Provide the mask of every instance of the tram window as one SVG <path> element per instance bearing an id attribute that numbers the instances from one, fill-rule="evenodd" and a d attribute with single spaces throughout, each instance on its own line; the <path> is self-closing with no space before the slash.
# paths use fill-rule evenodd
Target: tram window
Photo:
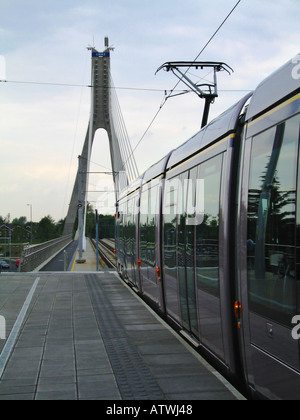
<path id="1" fill-rule="evenodd" d="M 195 226 L 196 222 L 195 213 L 196 194 L 197 182 L 197 175 L 198 171 L 196 166 L 195 168 L 191 169 L 189 173 L 189 179 L 187 191 L 186 218 L 186 228 L 185 226 L 186 234 L 185 246 L 186 256 L 186 273 L 187 293 L 187 297 L 189 313 L 190 329 L 197 337 L 199 334 L 198 327 L 196 294 L 195 281 Z"/>
<path id="2" fill-rule="evenodd" d="M 147 252 L 148 262 L 153 268 L 156 264 L 155 249 L 156 244 L 155 237 L 156 213 L 157 209 L 156 210 L 157 200 L 158 188 L 159 187 L 155 186 L 150 189 L 149 194 L 149 215 L 147 229 L 148 234 L 147 237 Z"/>
<path id="3" fill-rule="evenodd" d="M 178 278 L 179 294 L 181 313 L 182 320 L 188 320 L 188 310 L 187 297 L 188 299 L 186 280 L 186 249 L 187 245 L 186 228 L 185 224 L 187 188 L 189 172 L 188 171 L 183 173 L 179 177 L 178 191 L 177 202 L 177 236 L 177 274 Z"/>
<path id="4" fill-rule="evenodd" d="M 200 165 L 198 172 L 198 179 L 204 179 L 204 215 L 201 219 L 201 223 L 196 226 L 196 275 L 198 288 L 208 292 L 219 297 L 219 217 L 220 191 L 222 164 L 222 155 L 219 155 Z M 203 204 L 199 200 L 197 207 L 200 205 L 201 209 L 197 208 L 197 214 L 203 214 Z"/>
<path id="5" fill-rule="evenodd" d="M 125 251 L 125 242 L 124 233 L 125 217 L 127 210 L 126 200 L 122 203 L 120 203 L 119 208 L 119 245 L 120 251 L 123 255 Z"/>
<path id="6" fill-rule="evenodd" d="M 141 257 L 144 262 L 148 263 L 148 265 L 155 266 L 155 234 L 156 210 L 158 191 L 158 186 L 148 187 L 142 192 L 141 201 L 140 226 L 140 233 L 141 239 L 140 243 L 141 251 Z"/>
<path id="7" fill-rule="evenodd" d="M 148 189 L 142 191 L 141 197 L 140 214 L 140 251 L 141 259 L 146 262 L 147 256 L 147 235 L 148 213 Z"/>
<path id="8" fill-rule="evenodd" d="M 163 212 L 164 220 L 164 261 L 165 271 L 168 276 L 172 277 L 176 277 L 176 270 L 175 272 L 176 264 L 176 211 L 177 203 L 178 181 L 176 178 L 166 181 L 165 187 Z"/>
<path id="9" fill-rule="evenodd" d="M 131 256 L 133 252 L 134 241 L 135 239 L 134 233 L 135 233 L 133 228 L 132 230 L 133 222 L 133 210 L 134 200 L 132 197 L 128 202 L 128 207 L 127 226 L 127 236 L 128 246 L 128 250 L 127 254 Z"/>
<path id="10" fill-rule="evenodd" d="M 251 157 L 248 202 L 248 232 L 247 243 L 248 265 L 248 288 L 250 309 L 261 315 L 288 326 L 291 326 L 291 318 L 296 312 L 296 197 L 297 172 L 299 143 L 299 114 L 284 123 L 253 137 Z"/>
<path id="11" fill-rule="evenodd" d="M 195 206 L 196 202 L 196 192 L 197 188 L 200 184 L 197 180 L 197 166 L 190 171 L 189 178 L 188 186 L 186 211 L 187 215 L 187 225 L 194 225 L 195 223 L 196 210 Z M 201 194 L 201 191 L 198 191 L 199 195 Z"/>

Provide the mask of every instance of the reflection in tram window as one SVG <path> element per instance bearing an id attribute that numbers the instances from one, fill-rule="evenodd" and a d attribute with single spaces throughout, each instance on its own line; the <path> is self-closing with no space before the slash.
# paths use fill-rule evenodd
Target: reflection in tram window
<path id="1" fill-rule="evenodd" d="M 219 297 L 219 249 L 218 245 L 219 241 L 219 214 L 220 192 L 220 187 L 222 160 L 222 154 L 200 165 L 197 179 L 204 179 L 204 215 L 202 223 L 197 226 L 196 235 L 196 267 L 197 284 L 199 288 Z"/>
<path id="2" fill-rule="evenodd" d="M 222 173 L 223 155 L 218 155 L 213 158 L 199 165 L 198 178 L 204 180 L 204 214 L 202 223 L 196 226 L 196 280 L 199 322 L 202 341 L 221 358 L 224 359 L 224 347 L 222 325 L 220 293 L 219 262 L 219 226 L 222 221 L 220 218 L 220 194 Z"/>
<path id="3" fill-rule="evenodd" d="M 185 328 L 189 329 L 188 325 L 189 323 L 189 316 L 188 303 L 187 301 L 188 297 L 186 283 L 186 242 L 185 215 L 186 208 L 185 208 L 187 188 L 188 176 L 188 171 L 180 175 L 179 180 L 180 180 L 179 185 L 177 201 L 177 255 L 178 273 L 179 291 L 181 314 L 182 322 Z"/>
<path id="4" fill-rule="evenodd" d="M 299 139 L 299 114 L 296 117 L 253 138 L 250 172 L 250 181 L 248 199 L 248 240 L 247 244 L 248 256 L 248 275 L 250 308 L 254 311 L 273 320 L 290 326 L 291 317 L 296 311 L 296 236 L 296 193 Z"/>
<path id="5" fill-rule="evenodd" d="M 156 245 L 155 240 L 155 230 L 156 210 L 158 191 L 158 186 L 151 187 L 153 188 L 147 187 L 143 190 L 141 197 L 140 227 L 140 246 L 141 258 L 143 262 L 152 267 L 154 267 L 156 263 L 155 256 L 155 249 Z"/>
<path id="6" fill-rule="evenodd" d="M 124 236 L 126 240 L 126 254 L 127 270 L 127 274 L 130 280 L 135 284 L 137 283 L 136 272 L 136 222 L 135 209 L 137 200 L 137 196 L 133 196 L 128 202 L 128 207 L 126 219 L 126 224 L 124 228 Z"/>
<path id="7" fill-rule="evenodd" d="M 127 203 L 126 201 L 119 203 L 119 250 L 123 260 L 125 257 L 124 255 L 125 253 L 125 248 L 124 229 L 124 219 L 127 212 Z M 124 264 L 124 260 L 123 261 Z"/>
<path id="8" fill-rule="evenodd" d="M 196 193 L 200 195 L 201 191 L 196 191 L 197 185 L 197 166 L 189 171 L 189 178 L 187 186 L 186 215 L 185 238 L 186 282 L 187 303 L 189 312 L 190 329 L 195 336 L 199 337 L 197 313 L 197 304 L 195 282 L 195 222 L 194 224 L 196 213 L 195 207 L 196 201 Z"/>
<path id="9" fill-rule="evenodd" d="M 177 196 L 178 186 L 178 181 L 175 179 L 167 183 L 168 188 L 165 192 L 165 196 L 163 212 L 164 214 L 163 226 L 164 242 L 163 254 L 164 262 L 165 284 L 165 291 L 166 305 L 168 309 L 168 313 L 173 316 L 176 320 L 180 320 L 180 312 L 178 302 L 177 279 L 176 245 L 177 238 L 176 237 L 176 228 L 177 230 L 176 217 Z"/>

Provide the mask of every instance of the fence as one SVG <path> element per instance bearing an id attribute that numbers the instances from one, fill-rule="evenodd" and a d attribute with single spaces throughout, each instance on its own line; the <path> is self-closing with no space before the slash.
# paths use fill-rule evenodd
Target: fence
<path id="1" fill-rule="evenodd" d="M 21 261 L 19 266 L 19 270 L 23 272 L 29 272 L 34 270 L 38 267 L 44 262 L 53 256 L 57 252 L 63 249 L 66 245 L 72 241 L 72 235 L 66 235 L 59 238 L 35 245 L 29 245 L 24 247 L 21 257 Z"/>

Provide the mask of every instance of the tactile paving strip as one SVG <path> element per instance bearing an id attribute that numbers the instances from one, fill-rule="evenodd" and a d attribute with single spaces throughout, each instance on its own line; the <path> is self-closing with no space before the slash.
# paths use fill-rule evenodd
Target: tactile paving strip
<path id="1" fill-rule="evenodd" d="M 129 400 L 150 399 L 148 400 L 166 399 L 147 365 L 138 351 L 129 339 L 123 327 L 115 313 L 111 304 L 99 280 L 94 274 L 85 276 L 96 318 L 110 361 L 119 389 L 122 399 Z"/>

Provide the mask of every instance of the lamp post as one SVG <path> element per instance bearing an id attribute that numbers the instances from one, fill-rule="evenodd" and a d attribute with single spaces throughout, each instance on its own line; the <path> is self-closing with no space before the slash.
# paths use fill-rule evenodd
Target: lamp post
<path id="1" fill-rule="evenodd" d="M 32 246 L 32 204 L 27 204 L 27 206 L 30 206 L 30 243 Z"/>

